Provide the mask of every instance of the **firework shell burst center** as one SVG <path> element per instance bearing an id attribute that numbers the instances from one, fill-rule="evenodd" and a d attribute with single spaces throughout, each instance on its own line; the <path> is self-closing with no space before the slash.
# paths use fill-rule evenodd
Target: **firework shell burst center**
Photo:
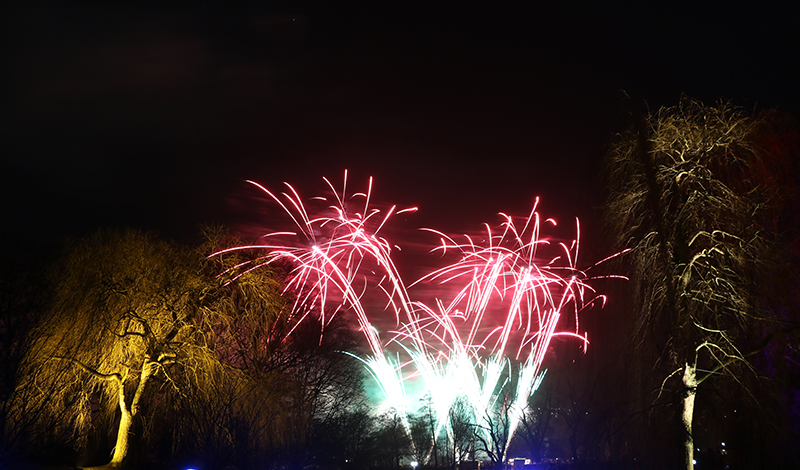
<path id="1" fill-rule="evenodd" d="M 422 380 L 440 431 L 447 431 L 450 411 L 457 400 L 467 405 L 474 422 L 505 420 L 509 442 L 529 400 L 545 376 L 542 364 L 553 336 L 573 336 L 585 346 L 589 343 L 579 329 L 579 312 L 605 298 L 589 286 L 589 277 L 577 268 L 580 230 L 576 220 L 576 238 L 569 243 L 549 241 L 539 236 L 541 227 L 556 224 L 552 219 L 541 220 L 537 211 L 538 199 L 527 217 L 517 218 L 502 214 L 499 226 L 485 225 L 482 236 L 452 236 L 433 229 L 424 229 L 439 241 L 429 249 L 441 260 L 453 260 L 407 285 L 400 275 L 392 257 L 394 245 L 381 235 L 394 216 L 417 208 L 398 210 L 396 206 L 381 208 L 372 206 L 372 178 L 366 191 L 347 195 L 347 172 L 341 191 L 323 177 L 332 195 L 304 200 L 288 182 L 284 192 L 277 194 L 255 182 L 249 181 L 286 212 L 294 230 L 264 234 L 264 243 L 227 248 L 211 256 L 239 250 L 257 250 L 264 255 L 226 271 L 232 280 L 257 267 L 280 262 L 292 267 L 286 289 L 296 298 L 291 314 L 301 321 L 316 311 L 324 326 L 334 315 L 354 314 L 371 352 L 365 357 L 357 357 L 366 367 L 382 391 L 386 408 L 394 408 L 408 428 L 408 413 L 415 407 L 405 389 L 409 379 Z M 375 325 L 375 315 L 383 316 L 394 314 L 396 329 L 380 332 Z M 376 296 L 385 307 L 380 312 L 372 308 Z M 416 291 L 425 292 L 425 299 L 411 297 Z M 391 344 L 397 353 L 386 351 Z"/>

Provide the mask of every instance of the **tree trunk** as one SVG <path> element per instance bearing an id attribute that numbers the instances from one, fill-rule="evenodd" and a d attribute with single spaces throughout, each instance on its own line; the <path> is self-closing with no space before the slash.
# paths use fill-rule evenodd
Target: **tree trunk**
<path id="1" fill-rule="evenodd" d="M 124 382 L 120 380 L 118 383 L 118 389 L 119 405 L 121 413 L 120 421 L 113 455 L 109 466 L 117 467 L 121 466 L 123 461 L 127 454 L 128 448 L 128 439 L 132 422 L 132 416 L 125 401 L 124 388 Z"/>
<path id="2" fill-rule="evenodd" d="M 126 403 L 124 389 L 124 381 L 118 381 L 119 392 L 118 390 L 119 404 L 121 413 L 120 422 L 113 455 L 109 465 L 113 467 L 121 467 L 127 455 L 129 446 L 129 437 L 134 419 L 138 414 L 140 401 L 149 378 L 152 374 L 157 364 L 146 358 L 143 364 L 139 382 L 130 409 Z"/>
<path id="3" fill-rule="evenodd" d="M 685 434 L 684 439 L 684 446 L 685 470 L 694 470 L 694 446 L 692 428 L 693 415 L 697 383 L 696 368 L 686 364 L 684 369 L 683 382 L 685 389 L 685 394 L 683 398 L 682 423 Z"/>

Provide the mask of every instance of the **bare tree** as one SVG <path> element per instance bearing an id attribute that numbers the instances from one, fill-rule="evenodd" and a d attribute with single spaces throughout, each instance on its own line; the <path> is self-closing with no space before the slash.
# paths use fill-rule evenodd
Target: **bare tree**
<path id="1" fill-rule="evenodd" d="M 348 406 L 338 409 L 334 415 L 330 415 L 315 423 L 315 432 L 314 444 L 317 454 L 316 467 L 321 468 L 361 470 L 370 467 L 374 462 L 377 419 L 372 413 L 371 406 L 364 395 L 352 397 Z"/>
<path id="2" fill-rule="evenodd" d="M 441 445 L 441 440 L 437 433 L 440 432 L 432 395 L 427 392 L 420 400 L 421 405 L 417 413 L 413 416 L 411 429 L 417 460 L 420 464 L 425 462 L 437 468 L 440 462 L 439 457 Z"/>
<path id="3" fill-rule="evenodd" d="M 433 433 L 428 416 L 422 413 L 415 413 L 409 417 L 410 427 L 409 431 L 413 446 L 412 453 L 415 460 L 420 465 L 424 465 L 430 460 L 432 460 Z"/>
<path id="4" fill-rule="evenodd" d="M 459 463 L 465 460 L 474 460 L 475 434 L 475 424 L 473 418 L 475 414 L 472 406 L 465 397 L 461 396 L 452 404 L 449 414 L 449 420 L 451 447 L 452 452 L 451 461 L 453 468 L 456 468 Z"/>
<path id="5" fill-rule="evenodd" d="M 381 460 L 384 466 L 389 466 L 393 468 L 399 468 L 401 459 L 411 455 L 412 443 L 401 417 L 393 408 L 387 411 L 380 416 L 380 427 L 378 431 L 378 445 L 382 452 L 383 457 Z"/>
<path id="6" fill-rule="evenodd" d="M 509 397 L 499 397 L 494 405 L 477 414 L 477 422 L 474 428 L 475 449 L 476 453 L 485 455 L 491 461 L 491 467 L 497 470 L 502 469 L 507 455 L 509 437 L 511 431 Z"/>
<path id="7" fill-rule="evenodd" d="M 291 415 L 292 426 L 288 429 L 291 433 L 287 443 L 291 442 L 293 450 L 290 460 L 293 468 L 299 468 L 313 464 L 318 457 L 319 442 L 324 438 L 320 435 L 328 422 L 337 420 L 362 398 L 364 372 L 360 362 L 343 351 L 353 352 L 357 349 L 355 331 L 343 315 L 327 322 L 323 333 L 320 321 L 311 320 L 300 324 L 285 341 L 286 348 L 292 351 L 294 358 L 282 373 L 293 386 L 294 394 L 286 395 L 283 400 L 285 408 Z"/>
<path id="8" fill-rule="evenodd" d="M 544 446 L 545 440 L 551 432 L 551 423 L 558 415 L 558 410 L 554 403 L 554 388 L 551 381 L 544 381 L 535 394 L 528 399 L 528 406 L 524 409 L 517 435 L 525 444 L 533 462 L 540 462 L 544 456 Z"/>
<path id="9" fill-rule="evenodd" d="M 620 248 L 633 248 L 629 256 L 636 290 L 639 337 L 658 347 L 660 363 L 668 367 L 661 390 L 674 378 L 680 382 L 681 421 L 684 435 L 684 468 L 693 469 L 693 424 L 695 397 L 702 383 L 719 374 L 739 377 L 741 369 L 751 367 L 747 358 L 763 349 L 786 325 L 765 300 L 763 294 L 781 256 L 777 221 L 783 202 L 788 157 L 785 153 L 769 151 L 759 144 L 759 134 L 771 125 L 768 120 L 746 116 L 741 110 L 725 103 L 713 108 L 685 98 L 678 105 L 641 118 L 633 128 L 619 138 L 607 158 L 610 192 L 607 215 Z"/>

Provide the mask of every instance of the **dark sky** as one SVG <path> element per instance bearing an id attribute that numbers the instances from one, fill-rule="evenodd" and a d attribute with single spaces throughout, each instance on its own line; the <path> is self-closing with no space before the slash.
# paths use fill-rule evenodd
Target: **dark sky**
<path id="1" fill-rule="evenodd" d="M 495 220 L 496 212 L 526 213 L 535 196 L 542 196 L 542 213 L 562 219 L 593 218 L 601 201 L 600 159 L 613 133 L 623 130 L 627 121 L 625 91 L 637 105 L 646 101 L 652 109 L 677 103 L 682 92 L 709 103 L 728 98 L 752 110 L 776 106 L 798 112 L 796 16 L 778 8 L 725 6 L 727 10 L 639 7 L 540 6 L 538 2 L 514 2 L 513 6 L 463 2 L 434 6 L 402 1 L 391 7 L 358 3 L 330 7 L 329 2 L 260 2 L 256 4 L 156 7 L 114 2 L 17 2 L 7 2 L 3 16 L 5 96 L 3 101 L 2 230 L 12 240 L 45 242 L 111 225 L 155 229 L 170 237 L 191 239 L 200 223 L 221 222 L 238 228 L 261 223 L 245 178 L 273 188 L 288 180 L 310 197 L 324 191 L 322 176 L 341 183 L 343 170 L 350 169 L 350 186 L 363 188 L 369 175 L 375 176 L 375 196 L 382 201 L 421 207 L 411 224 L 461 232 Z"/>

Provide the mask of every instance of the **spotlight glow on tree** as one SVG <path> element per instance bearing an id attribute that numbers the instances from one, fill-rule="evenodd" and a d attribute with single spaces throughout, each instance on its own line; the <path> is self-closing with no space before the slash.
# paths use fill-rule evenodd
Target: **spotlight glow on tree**
<path id="1" fill-rule="evenodd" d="M 298 230 L 265 234 L 263 244 L 234 247 L 214 255 L 237 250 L 263 249 L 264 255 L 234 268 L 234 275 L 274 263 L 288 263 L 292 268 L 287 286 L 296 299 L 292 314 L 300 322 L 312 311 L 319 311 L 323 325 L 335 315 L 349 311 L 356 316 L 371 353 L 360 359 L 382 389 L 386 406 L 396 409 L 408 430 L 407 412 L 414 408 L 406 392 L 407 380 L 421 380 L 430 397 L 438 432 L 449 432 L 450 410 L 459 399 L 467 402 L 474 428 L 488 440 L 500 421 L 506 429 L 498 450 L 504 452 L 520 419 L 523 409 L 545 376 L 541 366 L 553 337 L 560 335 L 575 337 L 586 346 L 589 340 L 579 330 L 579 312 L 603 298 L 589 286 L 587 274 L 578 269 L 579 231 L 571 243 L 553 243 L 540 237 L 541 225 L 556 225 L 553 219 L 540 220 L 536 205 L 520 225 L 510 216 L 501 213 L 503 220 L 497 229 L 487 225 L 481 237 L 454 237 L 428 228 L 441 242 L 430 250 L 454 261 L 431 271 L 407 287 L 392 259 L 393 245 L 380 234 L 394 215 L 417 208 L 398 210 L 395 205 L 383 210 L 371 206 L 372 179 L 365 193 L 346 194 L 347 173 L 341 193 L 326 179 L 334 199 L 313 198 L 313 202 L 326 204 L 318 213 L 308 208 L 292 185 L 286 184 L 287 191 L 277 195 L 255 182 L 251 182 L 282 208 Z M 388 310 L 395 318 L 396 330 L 382 332 L 388 338 L 383 341 L 374 320 Z M 435 294 L 417 300 L 409 292 L 434 285 Z M 560 319 L 569 316 L 570 331 L 560 328 Z"/>

